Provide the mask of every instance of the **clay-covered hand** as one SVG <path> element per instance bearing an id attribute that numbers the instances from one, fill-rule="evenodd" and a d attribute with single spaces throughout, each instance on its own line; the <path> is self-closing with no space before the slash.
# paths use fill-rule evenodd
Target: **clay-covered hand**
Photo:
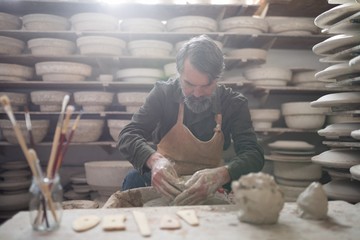
<path id="1" fill-rule="evenodd" d="M 153 187 L 160 193 L 164 196 L 172 200 L 178 195 L 182 192 L 181 191 L 178 187 L 180 181 L 174 168 L 172 163 L 167 159 L 163 157 L 154 161 L 151 168 L 152 174 L 151 178 L 152 184 Z"/>
<path id="2" fill-rule="evenodd" d="M 174 199 L 174 205 L 194 205 L 203 203 L 207 198 L 215 193 L 221 186 L 230 181 L 230 176 L 228 171 L 226 167 L 220 167 L 212 169 L 206 169 L 198 171 L 185 183 L 185 190 Z"/>

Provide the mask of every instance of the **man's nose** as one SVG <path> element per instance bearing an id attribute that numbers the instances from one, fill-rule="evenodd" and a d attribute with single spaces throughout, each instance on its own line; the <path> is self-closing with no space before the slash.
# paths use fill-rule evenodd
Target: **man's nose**
<path id="1" fill-rule="evenodd" d="M 204 92 L 202 88 L 198 86 L 196 87 L 195 87 L 193 91 L 193 95 L 196 97 L 202 97 L 204 94 Z"/>

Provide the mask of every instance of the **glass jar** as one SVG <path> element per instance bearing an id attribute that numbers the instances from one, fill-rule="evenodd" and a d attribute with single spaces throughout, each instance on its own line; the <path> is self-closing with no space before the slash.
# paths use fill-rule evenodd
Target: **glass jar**
<path id="1" fill-rule="evenodd" d="M 51 231 L 59 228 L 61 220 L 62 214 L 62 202 L 63 192 L 59 176 L 55 175 L 54 179 L 33 177 L 32 183 L 30 187 L 30 191 L 31 195 L 29 206 L 30 218 L 31 224 L 34 230 L 39 231 Z"/>

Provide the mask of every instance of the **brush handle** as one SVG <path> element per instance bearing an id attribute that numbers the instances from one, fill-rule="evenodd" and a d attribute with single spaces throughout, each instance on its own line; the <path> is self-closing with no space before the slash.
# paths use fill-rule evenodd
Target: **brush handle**
<path id="1" fill-rule="evenodd" d="M 53 141 L 50 157 L 47 169 L 47 177 L 49 178 L 53 178 L 52 173 L 54 166 L 55 163 L 57 150 L 59 146 L 59 140 L 61 132 L 61 127 L 58 123 L 58 125 L 56 128 Z"/>

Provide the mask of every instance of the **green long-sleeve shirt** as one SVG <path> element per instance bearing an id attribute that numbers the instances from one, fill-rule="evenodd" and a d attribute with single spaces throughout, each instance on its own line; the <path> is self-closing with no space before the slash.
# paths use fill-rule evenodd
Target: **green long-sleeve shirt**
<path id="1" fill-rule="evenodd" d="M 218 104 L 214 103 L 213 107 L 202 113 L 198 114 L 192 112 L 185 105 L 184 118 L 184 123 L 197 138 L 203 141 L 207 141 L 212 138 L 216 124 L 215 119 L 215 113 L 220 111 L 222 115 L 222 130 L 225 138 L 223 149 L 225 150 L 230 146 L 232 138 L 236 156 L 227 163 L 230 176 L 232 180 L 236 180 L 242 175 L 261 170 L 264 163 L 264 155 L 262 147 L 258 144 L 255 132 L 254 132 L 247 103 L 247 99 L 241 94 L 223 86 L 218 86 L 217 92 Z M 182 100 L 182 94 L 179 81 L 176 79 L 163 82 L 157 82 L 149 94 L 144 104 L 137 113 L 133 115 L 131 123 L 126 126 L 121 132 L 119 136 L 118 147 L 123 158 L 129 160 L 139 172 L 149 171 L 146 165 L 146 161 L 155 150 L 147 143 L 150 141 L 157 145 L 164 135 L 173 127 L 177 120 L 179 104 Z"/>

